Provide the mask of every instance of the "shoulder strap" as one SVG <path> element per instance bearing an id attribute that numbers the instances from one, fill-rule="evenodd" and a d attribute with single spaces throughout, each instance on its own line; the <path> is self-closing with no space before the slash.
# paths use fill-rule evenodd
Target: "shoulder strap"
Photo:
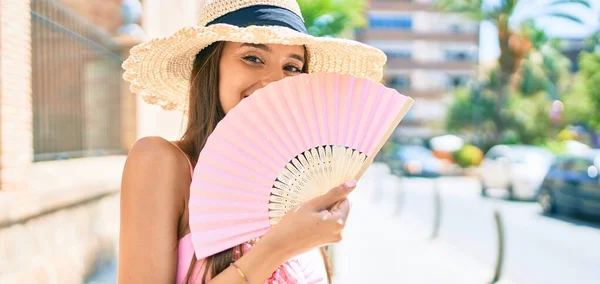
<path id="1" fill-rule="evenodd" d="M 193 177 L 193 167 L 191 162 L 187 154 L 178 146 L 174 143 L 171 142 L 171 144 L 175 146 L 183 155 L 188 163 L 190 170 L 190 177 Z"/>

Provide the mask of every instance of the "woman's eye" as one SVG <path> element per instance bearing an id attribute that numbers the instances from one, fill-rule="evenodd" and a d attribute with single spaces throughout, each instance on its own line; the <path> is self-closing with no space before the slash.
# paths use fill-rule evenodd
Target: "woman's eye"
<path id="1" fill-rule="evenodd" d="M 255 56 L 247 56 L 243 57 L 244 59 L 244 60 L 254 63 L 263 63 L 263 61 L 259 58 Z"/>
<path id="2" fill-rule="evenodd" d="M 289 72 L 298 73 L 302 72 L 301 71 L 301 69 L 293 65 L 289 65 L 284 68 L 284 69 Z"/>

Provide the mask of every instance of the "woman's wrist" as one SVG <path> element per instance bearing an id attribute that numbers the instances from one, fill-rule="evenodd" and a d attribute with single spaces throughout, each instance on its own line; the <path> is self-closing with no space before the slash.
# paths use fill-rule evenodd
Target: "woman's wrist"
<path id="1" fill-rule="evenodd" d="M 290 245 L 290 242 L 285 240 L 287 239 L 278 235 L 272 229 L 272 231 L 263 236 L 259 240 L 254 246 L 259 245 L 265 250 L 273 254 L 282 263 L 297 255 L 294 251 L 294 247 Z"/>
<path id="2" fill-rule="evenodd" d="M 272 237 L 267 234 L 253 245 L 252 249 L 239 259 L 232 268 L 237 270 L 238 268 L 243 274 L 245 279 L 239 278 L 250 283 L 264 283 L 280 265 L 292 257 L 290 249 L 281 242 Z"/>

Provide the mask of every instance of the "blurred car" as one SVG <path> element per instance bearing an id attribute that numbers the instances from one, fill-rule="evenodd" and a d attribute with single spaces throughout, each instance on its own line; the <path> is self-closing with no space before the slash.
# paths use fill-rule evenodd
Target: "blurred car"
<path id="1" fill-rule="evenodd" d="M 555 213 L 561 211 L 600 216 L 600 150 L 589 151 L 587 154 L 566 156 L 558 158 L 549 171 L 543 183 L 538 196 L 538 201 L 542 208 L 544 213 L 549 214 Z"/>
<path id="2" fill-rule="evenodd" d="M 387 158 L 388 164 L 393 173 L 406 176 L 423 177 L 439 177 L 442 173 L 443 166 L 441 161 L 435 157 L 431 150 L 423 146 L 417 145 L 402 145 Z"/>
<path id="3" fill-rule="evenodd" d="M 479 168 L 479 175 L 481 182 L 481 195 L 486 196 L 489 188 L 494 188 L 505 189 L 508 193 L 509 200 L 535 200 L 540 186 L 550 167 L 554 159 L 554 155 L 546 149 L 540 147 L 524 145 L 496 145 L 487 152 Z"/>

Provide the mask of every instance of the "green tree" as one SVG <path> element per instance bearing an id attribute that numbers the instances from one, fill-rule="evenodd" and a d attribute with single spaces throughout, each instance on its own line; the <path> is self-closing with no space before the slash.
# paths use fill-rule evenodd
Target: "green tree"
<path id="1" fill-rule="evenodd" d="M 552 129 L 548 113 L 551 102 L 547 100 L 545 92 L 541 92 L 534 95 L 525 96 L 516 92 L 511 93 L 506 104 L 502 110 L 502 114 L 505 120 L 505 129 L 500 137 L 494 137 L 498 131 L 494 122 L 493 112 L 497 103 L 493 91 L 485 88 L 481 91 L 463 88 L 455 91 L 454 101 L 450 105 L 446 121 L 448 130 L 456 133 L 472 132 L 476 126 L 477 131 L 482 137 L 481 146 L 485 149 L 496 143 L 514 144 L 514 143 L 537 144 L 545 143 L 546 138 L 550 136 Z"/>
<path id="2" fill-rule="evenodd" d="M 364 14 L 365 4 L 365 0 L 298 0 L 305 22 L 308 31 L 311 35 L 320 36 L 338 37 L 351 30 L 357 28 L 364 26 L 366 22 Z"/>
<path id="3" fill-rule="evenodd" d="M 485 21 L 490 22 L 496 26 L 500 52 L 498 63 L 498 69 L 495 73 L 497 83 L 495 91 L 496 101 L 494 112 L 494 122 L 497 128 L 497 139 L 498 141 L 508 122 L 502 111 L 506 106 L 511 90 L 516 88 L 511 84 L 519 70 L 523 61 L 532 49 L 533 45 L 530 38 L 516 27 L 525 20 L 545 16 L 566 19 L 573 22 L 582 23 L 581 19 L 557 10 L 563 4 L 577 4 L 588 8 L 592 7 L 588 0 L 557 0 L 547 3 L 542 6 L 536 5 L 539 1 L 527 0 L 502 0 L 499 5 L 487 8 L 483 6 L 484 0 L 437 0 L 436 5 L 443 11 L 460 14 L 470 19 L 480 22 Z"/>
<path id="4" fill-rule="evenodd" d="M 572 83 L 572 87 L 565 93 L 560 98 L 564 105 L 563 125 L 584 124 L 589 125 L 592 121 L 597 108 L 592 101 L 591 97 L 588 94 L 582 72 L 580 72 L 574 76 Z"/>
<path id="5" fill-rule="evenodd" d="M 546 142 L 547 138 L 553 135 L 553 129 L 549 117 L 549 113 L 551 102 L 547 100 L 546 94 L 542 92 L 535 95 L 527 96 L 517 93 L 512 93 L 509 99 L 508 110 L 508 129 L 513 130 L 518 139 L 517 143 L 532 144 L 542 144 Z"/>
<path id="6" fill-rule="evenodd" d="M 570 71 L 571 63 L 570 59 L 561 52 L 561 40 L 549 38 L 543 30 L 537 28 L 533 20 L 527 20 L 522 23 L 520 27 L 520 33 L 530 40 L 532 47 L 519 67 L 513 78 L 516 89 L 524 95 L 535 95 L 541 92 L 546 92 L 550 99 L 556 100 L 567 88 L 570 77 Z"/>
<path id="7" fill-rule="evenodd" d="M 593 33 L 593 34 L 587 37 L 585 41 L 586 45 L 586 49 L 591 52 L 592 51 L 598 46 L 600 46 L 600 30 Z"/>
<path id="8" fill-rule="evenodd" d="M 592 116 L 592 123 L 595 127 L 595 128 L 600 130 L 600 107 L 600 52 L 586 52 L 581 54 L 579 59 L 580 73 L 583 79 L 583 83 L 588 97 L 594 110 Z"/>
<path id="9" fill-rule="evenodd" d="M 453 101 L 449 107 L 448 111 L 448 115 L 446 119 L 446 128 L 452 132 L 460 132 L 477 128 L 483 127 L 487 128 L 493 121 L 492 113 L 494 108 L 494 98 L 488 93 L 482 93 L 478 91 L 467 88 L 457 88 L 454 92 Z"/>

